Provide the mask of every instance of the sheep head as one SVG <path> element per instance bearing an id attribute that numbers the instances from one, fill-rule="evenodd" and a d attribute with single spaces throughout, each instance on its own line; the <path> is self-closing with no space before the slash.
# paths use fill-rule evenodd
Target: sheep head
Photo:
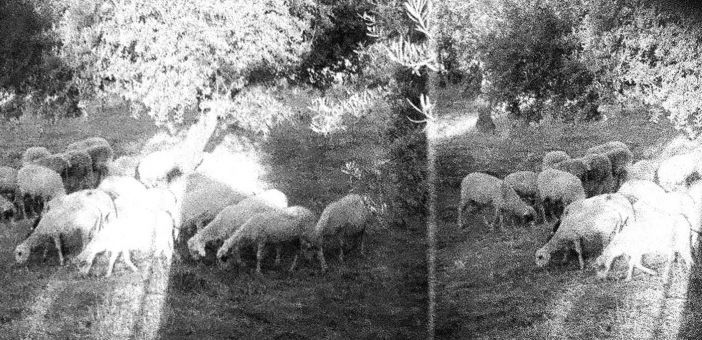
<path id="1" fill-rule="evenodd" d="M 16 247 L 15 252 L 15 259 L 17 264 L 22 264 L 26 263 L 29 257 L 31 252 L 31 248 L 27 241 L 25 241 Z"/>
<path id="2" fill-rule="evenodd" d="M 543 267 L 547 265 L 549 263 L 551 255 L 549 249 L 545 246 L 539 249 L 538 249 L 535 255 L 535 262 L 538 267 Z"/>
<path id="3" fill-rule="evenodd" d="M 203 242 L 199 242 L 199 241 L 195 236 L 191 238 L 190 238 L 187 243 L 190 254 L 193 259 L 197 260 L 206 256 L 205 246 Z M 219 258 L 219 254 L 218 252 L 218 256 Z"/>

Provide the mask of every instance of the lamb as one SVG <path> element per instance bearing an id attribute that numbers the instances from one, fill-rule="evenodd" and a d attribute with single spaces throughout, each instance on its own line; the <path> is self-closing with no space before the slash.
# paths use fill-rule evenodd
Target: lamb
<path id="1" fill-rule="evenodd" d="M 47 237 L 53 239 L 58 252 L 60 266 L 64 264 L 64 257 L 61 248 L 61 236 L 75 232 L 80 232 L 82 244 L 84 247 L 95 231 L 100 229 L 107 213 L 114 213 L 114 208 L 111 204 L 111 199 L 101 192 L 94 190 L 84 190 L 69 195 L 56 197 L 48 202 L 44 213 L 37 225 L 28 238 L 15 248 L 15 259 L 18 264 L 22 264 L 27 261 L 33 248 L 43 242 Z M 110 201 L 110 206 L 106 206 L 106 200 Z"/>
<path id="2" fill-rule="evenodd" d="M 542 171 L 553 166 L 553 165 L 565 160 L 572 158 L 564 151 L 556 150 L 547 152 L 543 158 L 542 163 Z"/>
<path id="3" fill-rule="evenodd" d="M 55 197 L 66 195 L 66 192 L 59 174 L 52 170 L 42 166 L 33 164 L 25 164 L 17 173 L 17 187 L 18 202 L 22 202 L 22 199 L 27 195 L 32 198 L 37 199 L 41 202 L 46 202 Z M 38 209 L 33 202 L 30 207 L 21 207 L 20 209 L 22 214 L 37 212 Z"/>
<path id="4" fill-rule="evenodd" d="M 86 151 L 81 150 L 72 151 L 66 152 L 70 165 L 66 170 L 65 183 L 68 194 L 80 190 L 94 188 L 96 184 L 95 178 L 93 172 L 92 159 Z"/>
<path id="5" fill-rule="evenodd" d="M 315 215 L 309 209 L 299 206 L 294 206 L 283 209 L 277 209 L 255 215 L 246 222 L 230 237 L 226 240 L 217 252 L 217 258 L 221 261 L 228 253 L 232 248 L 235 255 L 235 261 L 240 264 L 239 248 L 245 243 L 255 243 L 257 246 L 257 256 L 256 273 L 261 274 L 261 261 L 263 257 L 264 246 L 268 243 L 276 243 L 276 266 L 280 263 L 281 242 L 298 240 L 304 235 L 309 233 L 315 226 Z M 297 262 L 298 254 L 296 254 L 289 270 L 293 271 Z"/>
<path id="6" fill-rule="evenodd" d="M 108 169 L 108 165 L 113 158 L 114 152 L 107 140 L 101 137 L 91 137 L 86 139 L 69 144 L 66 149 L 67 152 L 81 150 L 87 152 L 90 156 L 93 163 L 93 170 L 96 176 L 96 182 L 98 183 L 107 175 Z"/>
<path id="7" fill-rule="evenodd" d="M 682 214 L 671 214 L 658 210 L 653 206 L 645 202 L 637 202 L 633 205 L 637 213 L 636 220 L 624 227 L 622 231 L 615 236 L 597 259 L 596 264 L 598 268 L 603 268 L 596 273 L 599 278 L 606 278 L 615 259 L 622 255 L 629 255 L 627 274 L 625 280 L 631 280 L 635 267 L 651 275 L 655 275 L 655 271 L 645 267 L 641 261 L 644 254 L 664 254 L 669 258 L 664 271 L 664 277 L 667 277 L 671 265 L 675 258 L 676 253 L 684 260 L 689 270 L 693 263 L 690 247 L 690 223 Z"/>
<path id="8" fill-rule="evenodd" d="M 43 147 L 38 147 L 30 147 L 26 149 L 21 158 L 22 164 L 33 163 L 37 159 L 47 157 L 51 155 L 51 152 L 47 148 Z"/>
<path id="9" fill-rule="evenodd" d="M 589 169 L 585 174 L 582 183 L 586 193 L 587 197 L 591 197 L 602 194 L 612 192 L 614 184 L 614 179 L 611 170 L 611 162 L 606 156 L 598 154 L 590 154 L 582 157 L 581 160 L 587 165 Z"/>
<path id="10" fill-rule="evenodd" d="M 699 164 L 702 159 L 702 152 L 695 152 L 691 153 L 683 154 L 673 156 L 663 161 L 660 165 L 657 171 L 658 183 L 667 191 L 672 191 L 678 188 L 685 187 L 687 179 L 696 173 L 699 176 L 701 167 Z"/>
<path id="11" fill-rule="evenodd" d="M 634 218 L 634 210 L 629 200 L 623 194 L 605 194 L 572 203 L 567 206 L 561 219 L 561 225 L 544 246 L 537 250 L 535 257 L 537 267 L 543 267 L 549 263 L 552 253 L 562 248 L 572 246 L 577 253 L 581 271 L 585 266 L 583 255 L 584 249 L 594 248 L 607 245 L 611 239 L 612 235 L 617 233 L 625 225 Z"/>
<path id="12" fill-rule="evenodd" d="M 577 177 L 570 173 L 552 168 L 548 168 L 537 175 L 537 185 L 539 192 L 539 197 L 543 205 L 541 211 L 543 220 L 546 221 L 547 215 L 554 216 L 560 215 L 560 211 L 569 204 L 578 200 L 586 199 L 586 195 L 581 180 Z"/>
<path id="13" fill-rule="evenodd" d="M 118 207 L 118 216 L 108 215 L 103 228 L 97 232 L 95 236 L 75 259 L 77 263 L 86 263 L 80 269 L 81 273 L 87 275 L 91 269 L 95 257 L 102 252 L 109 252 L 110 256 L 105 276 L 109 278 L 112 274 L 115 262 L 122 255 L 123 260 L 132 271 L 137 272 L 138 268 L 132 263 L 130 252 L 134 250 L 151 251 L 162 254 L 170 264 L 173 252 L 173 241 L 171 236 L 173 229 L 173 219 L 167 212 L 153 209 L 141 205 L 135 202 L 130 202 L 125 198 L 116 198 L 115 203 Z"/>
<path id="14" fill-rule="evenodd" d="M 500 229 L 503 225 L 503 219 L 502 212 L 511 212 L 525 219 L 537 217 L 534 209 L 521 200 L 515 191 L 511 186 L 498 178 L 490 175 L 478 172 L 468 174 L 462 181 L 461 186 L 461 195 L 458 210 L 458 224 L 459 228 L 463 228 L 463 211 L 470 205 L 472 211 L 474 207 L 479 210 L 488 205 L 492 205 L 494 209 L 494 217 L 493 221 L 490 225 L 493 231 L 499 217 Z M 485 223 L 488 224 L 487 220 L 484 216 Z"/>
<path id="15" fill-rule="evenodd" d="M 572 174 L 579 178 L 581 181 L 585 181 L 585 176 L 588 171 L 590 171 L 590 167 L 581 159 L 568 159 L 552 165 L 551 168 L 564 171 Z"/>
<path id="16" fill-rule="evenodd" d="M 187 243 L 191 256 L 196 259 L 206 256 L 205 247 L 208 242 L 227 239 L 242 225 L 250 218 L 259 213 L 264 213 L 273 209 L 285 209 L 288 205 L 287 197 L 282 192 L 272 189 L 251 197 L 249 197 L 236 204 L 228 206 L 218 213 L 214 219 L 204 228 L 196 233 Z"/>
<path id="17" fill-rule="evenodd" d="M 371 212 L 369 208 L 366 204 L 363 197 L 357 194 L 350 194 L 340 199 L 329 204 L 322 213 L 318 222 L 310 232 L 304 235 L 302 242 L 307 250 L 312 245 L 316 246 L 318 250 L 317 255 L 319 259 L 322 271 L 326 271 L 327 267 L 323 252 L 324 237 L 337 238 L 340 247 L 339 260 L 343 263 L 343 254 L 348 237 L 360 238 L 360 244 L 361 254 L 363 254 L 363 245 L 365 230 L 371 216 Z"/>
<path id="18" fill-rule="evenodd" d="M 637 162 L 631 165 L 626 168 L 626 180 L 631 180 L 638 179 L 650 181 L 652 182 L 655 181 L 656 175 L 657 170 L 660 165 L 657 161 L 645 159 Z"/>

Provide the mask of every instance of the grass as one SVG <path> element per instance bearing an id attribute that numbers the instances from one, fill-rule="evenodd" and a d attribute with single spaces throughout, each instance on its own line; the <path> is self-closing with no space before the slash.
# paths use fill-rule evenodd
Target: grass
<path id="1" fill-rule="evenodd" d="M 464 231 L 456 227 L 456 211 L 462 178 L 472 171 L 486 171 L 502 176 L 517 170 L 538 170 L 545 151 L 560 149 L 576 156 L 581 156 L 588 147 L 611 140 L 619 140 L 628 144 L 637 159 L 659 151 L 678 134 L 665 121 L 658 124 L 650 123 L 642 112 L 611 112 L 606 121 L 576 125 L 552 122 L 536 126 L 512 125 L 502 117 L 496 118 L 497 134 L 480 134 L 469 128 L 475 117 L 474 103 L 461 99 L 460 92 L 449 88 L 438 95 L 439 134 L 434 141 L 437 145 L 438 200 L 437 223 L 437 337 L 451 339 L 616 339 L 701 338 L 700 309 L 701 274 L 698 265 L 689 274 L 682 265 L 675 264 L 669 278 L 638 273 L 630 283 L 616 280 L 597 281 L 593 269 L 579 270 L 576 260 L 565 265 L 551 264 L 545 268 L 537 268 L 534 262 L 534 252 L 545 243 L 550 230 L 541 224 L 534 227 L 517 226 L 507 227 L 505 232 L 490 232 L 479 216 L 470 218 Z M 662 259 L 650 258 L 645 261 L 662 273 Z M 619 262 L 615 269 L 622 275 L 623 263 Z"/>
<path id="2" fill-rule="evenodd" d="M 403 339 L 424 337 L 427 281 L 424 236 L 425 224 L 421 219 L 410 216 L 408 226 L 371 229 L 367 238 L 365 258 L 354 252 L 345 257 L 346 263 L 339 263 L 333 250 L 326 256 L 331 271 L 321 274 L 318 262 L 303 261 L 293 274 L 285 270 L 292 257 L 284 255 L 282 267 L 274 267 L 271 249 L 260 276 L 253 274 L 253 268 L 220 268 L 211 261 L 163 263 L 144 254 L 135 254 L 135 263 L 141 271 L 133 273 L 119 260 L 112 278 L 95 277 L 95 272 L 104 273 L 107 258 L 100 256 L 90 277 L 83 277 L 70 265 L 59 267 L 55 251 L 51 248 L 46 261 L 42 261 L 40 250 L 34 253 L 27 267 L 14 267 L 14 249 L 29 232 L 29 224 L 26 220 L 13 227 L 0 225 L 0 338 L 65 339 L 128 339 L 132 338 L 203 339 L 278 338 L 282 339 L 333 338 Z M 113 146 L 117 155 L 137 153 L 157 131 L 148 119 L 135 119 L 128 116 L 123 108 L 94 109 L 87 119 L 66 120 L 53 124 L 31 120 L 0 125 L 0 164 L 17 166 L 22 151 L 28 146 L 43 145 L 57 153 L 72 141 L 91 136 L 104 136 Z M 301 92 L 298 99 L 307 96 Z"/>

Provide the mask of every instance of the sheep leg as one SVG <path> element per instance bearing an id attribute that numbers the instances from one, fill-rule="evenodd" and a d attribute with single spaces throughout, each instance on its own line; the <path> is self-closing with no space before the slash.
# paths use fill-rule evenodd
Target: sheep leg
<path id="1" fill-rule="evenodd" d="M 577 239 L 573 241 L 574 245 L 574 248 L 578 255 L 578 258 L 581 271 L 582 270 L 584 270 L 585 265 L 584 260 L 582 254 L 582 247 L 581 240 L 579 239 Z"/>
<path id="2" fill-rule="evenodd" d="M 365 257 L 364 248 L 365 232 L 362 232 L 360 238 L 360 252 L 361 256 Z"/>
<path id="3" fill-rule="evenodd" d="M 339 242 L 340 246 L 339 255 L 339 260 L 343 265 L 344 261 L 343 256 L 345 244 L 343 237 L 344 236 L 339 236 Z"/>
<path id="4" fill-rule="evenodd" d="M 59 260 L 60 265 L 63 266 L 64 264 L 64 260 L 61 248 L 62 248 L 61 245 L 60 235 L 55 235 L 54 237 L 53 235 L 54 242 L 58 252 Z"/>
<path id="5" fill-rule="evenodd" d="M 112 274 L 114 266 L 121 252 L 122 251 L 112 251 L 109 260 L 107 270 L 105 277 L 110 277 Z"/>
<path id="6" fill-rule="evenodd" d="M 327 267 L 326 262 L 324 258 L 323 249 L 321 245 L 320 244 L 317 255 L 319 259 L 321 267 L 321 269 L 323 272 L 327 270 Z"/>
<path id="7" fill-rule="evenodd" d="M 281 245 L 279 244 L 275 246 L 276 256 L 274 264 L 277 266 L 280 264 L 281 258 Z"/>
<path id="8" fill-rule="evenodd" d="M 300 248 L 299 252 L 295 254 L 294 258 L 291 265 L 289 269 L 289 272 L 291 272 L 295 269 L 297 262 L 298 259 L 298 255 L 302 253 L 302 249 Z"/>
<path id="9" fill-rule="evenodd" d="M 123 259 L 126 265 L 134 272 L 138 272 L 138 269 L 131 260 L 130 251 L 126 249 L 122 251 L 122 253 Z"/>
<path id="10" fill-rule="evenodd" d="M 257 246 L 257 251 L 256 258 L 257 256 L 256 272 L 257 274 L 261 274 L 261 261 L 263 257 L 264 253 L 264 246 L 263 242 L 259 242 Z"/>

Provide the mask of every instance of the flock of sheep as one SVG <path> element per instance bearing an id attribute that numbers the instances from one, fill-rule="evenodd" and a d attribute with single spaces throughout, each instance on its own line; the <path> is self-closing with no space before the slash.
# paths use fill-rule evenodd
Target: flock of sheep
<path id="1" fill-rule="evenodd" d="M 104 138 L 93 137 L 69 145 L 63 153 L 51 154 L 45 147 L 30 147 L 23 153 L 21 168 L 0 167 L 0 216 L 12 226 L 16 220 L 35 217 L 31 234 L 14 249 L 16 264 L 26 264 L 32 252 L 44 245 L 44 260 L 50 248 L 46 241 L 52 241 L 58 252 L 59 264 L 64 265 L 64 242 L 80 238 L 80 252 L 71 260 L 84 274 L 88 274 L 97 255 L 104 252 L 110 254 L 105 276 L 110 276 L 119 256 L 132 271 L 138 271 L 130 256 L 130 251 L 142 251 L 163 256 L 170 262 L 172 255 L 180 259 L 176 246 L 182 241 L 195 261 L 205 257 L 207 245 L 224 242 L 215 255 L 222 262 L 232 253 L 237 264 L 243 265 L 239 255 L 241 247 L 251 245 L 256 247 L 256 272 L 260 274 L 265 245 L 275 245 L 277 266 L 280 262 L 282 244 L 291 243 L 297 247 L 290 269 L 295 269 L 299 253 L 310 259 L 315 249 L 323 271 L 327 269 L 323 248 L 339 248 L 339 260 L 343 262 L 344 251 L 351 245 L 360 245 L 362 255 L 365 229 L 373 214 L 364 195 L 350 194 L 328 205 L 317 219 L 313 211 L 301 206 L 289 206 L 286 195 L 275 189 L 255 193 L 240 191 L 195 171 L 164 167 L 152 161 L 150 155 L 140 159 L 126 156 L 113 160 L 114 151 Z M 150 173 L 149 179 L 144 181 L 140 173 Z M 164 181 L 152 181 L 155 176 Z"/>
<path id="2" fill-rule="evenodd" d="M 499 227 L 504 227 L 503 215 L 519 218 L 522 222 L 551 221 L 553 227 L 549 239 L 535 254 L 536 266 L 545 267 L 557 251 L 564 251 L 562 263 L 567 262 L 571 249 L 576 252 L 581 270 L 585 268 L 584 255 L 597 255 L 594 264 L 599 278 L 606 278 L 615 260 L 624 254 L 629 258 L 625 280 L 631 280 L 634 268 L 650 274 L 656 273 L 642 264 L 643 255 L 666 255 L 668 260 L 664 272 L 665 278 L 677 254 L 689 268 L 692 264 L 702 223 L 702 183 L 699 179 L 702 172 L 702 148 L 697 146 L 670 148 L 653 159 L 644 159 L 632 164 L 633 154 L 625 143 L 613 141 L 589 149 L 580 158 L 572 158 L 564 151 L 550 151 L 543 158 L 541 172 L 520 171 L 507 175 L 503 180 L 481 172 L 470 173 L 462 180 L 460 201 L 458 209 L 458 226 L 463 227 L 464 214 L 476 213 L 489 206 L 494 212 L 494 218 L 490 225 L 493 230 L 499 219 Z"/>

